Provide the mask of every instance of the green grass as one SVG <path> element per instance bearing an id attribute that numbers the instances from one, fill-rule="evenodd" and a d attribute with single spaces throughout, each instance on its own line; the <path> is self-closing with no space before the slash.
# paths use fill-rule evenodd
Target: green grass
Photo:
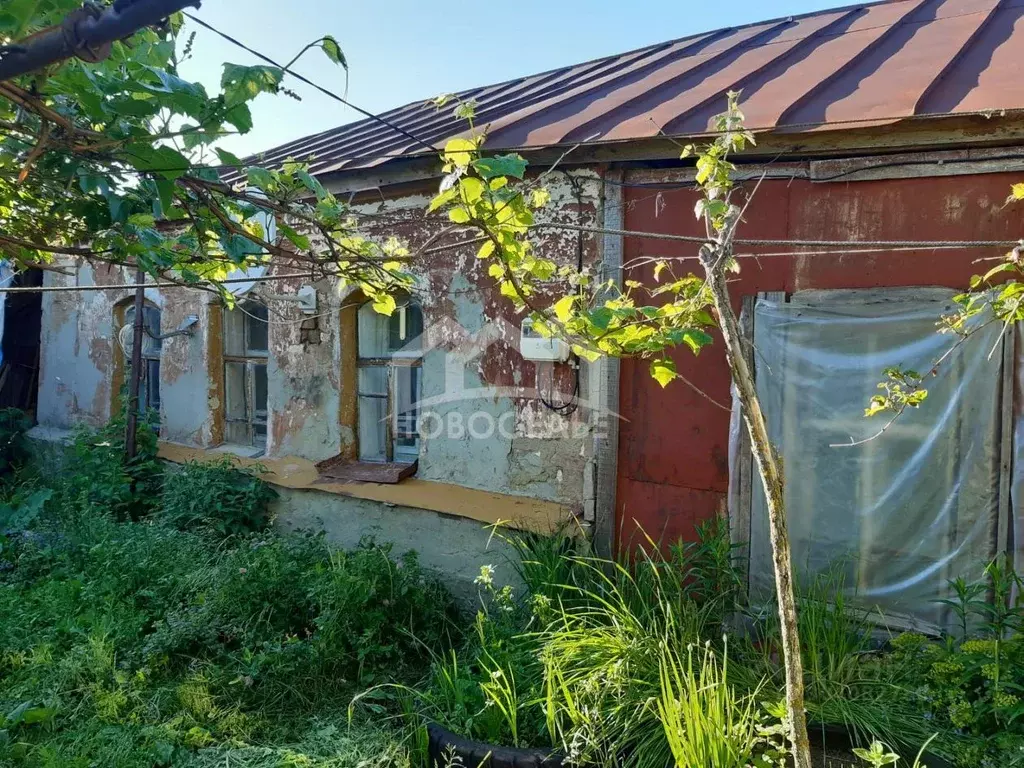
<path id="1" fill-rule="evenodd" d="M 112 768 L 147 766 L 403 766 L 410 758 L 394 732 L 366 721 L 349 722 L 346 709 L 354 692 L 379 680 L 416 680 L 426 672 L 433 652 L 451 646 L 456 614 L 448 592 L 420 568 L 414 554 L 400 556 L 370 542 L 350 552 L 333 552 L 321 536 L 285 535 L 267 531 L 225 537 L 223 529 L 178 530 L 155 514 L 136 522 L 115 520 L 94 501 L 76 493 L 76 483 L 57 487 L 27 530 L 0 537 L 0 765 L 73 768 L 100 765 Z M 26 497 L 25 489 L 7 495 Z"/>

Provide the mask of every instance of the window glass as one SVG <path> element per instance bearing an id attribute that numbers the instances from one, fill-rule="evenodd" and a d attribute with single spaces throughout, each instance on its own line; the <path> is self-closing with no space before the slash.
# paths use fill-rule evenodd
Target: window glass
<path id="1" fill-rule="evenodd" d="M 358 312 L 358 357 L 363 358 L 382 358 L 388 355 L 389 327 L 389 318 L 373 310 L 372 304 L 368 302 L 362 305 Z"/>
<path id="2" fill-rule="evenodd" d="M 161 313 L 159 309 L 147 304 L 143 311 L 143 356 L 158 356 L 162 347 L 162 340 L 152 337 L 161 335 Z M 134 305 L 129 305 L 124 311 L 124 326 L 134 326 L 135 310 Z"/>
<path id="3" fill-rule="evenodd" d="M 246 303 L 244 309 L 248 313 L 245 317 L 247 328 L 247 352 L 251 354 L 264 353 L 268 352 L 268 332 L 269 328 L 268 321 L 269 317 L 268 309 L 264 304 Z"/>
<path id="4" fill-rule="evenodd" d="M 386 452 L 387 398 L 360 397 L 358 399 L 359 425 L 359 455 L 361 460 L 368 461 L 384 461 L 388 458 Z"/>
<path id="5" fill-rule="evenodd" d="M 367 461 L 414 461 L 418 454 L 418 402 L 421 396 L 421 342 L 424 326 L 421 308 L 408 298 L 399 296 L 397 300 L 399 305 L 390 317 L 377 313 L 368 301 L 357 312 L 358 367 L 358 411 L 360 458 Z"/>
<path id="6" fill-rule="evenodd" d="M 268 402 L 268 311 L 266 305 L 245 301 L 233 310 L 224 312 L 225 376 L 225 440 L 230 443 L 265 447 L 267 440 Z"/>
<path id="7" fill-rule="evenodd" d="M 150 409 L 159 410 L 161 402 L 160 397 L 160 362 L 157 358 L 156 360 L 146 360 L 145 374 L 143 383 L 144 387 L 143 391 L 144 395 L 140 403 L 140 409 L 145 410 Z"/>
<path id="8" fill-rule="evenodd" d="M 224 352 L 226 356 L 241 357 L 245 356 L 245 325 L 246 315 L 236 308 L 235 310 L 224 310 L 223 315 Z"/>
<path id="9" fill-rule="evenodd" d="M 421 309 L 415 304 L 410 303 L 400 307 L 388 318 L 389 334 L 389 351 L 394 352 L 402 351 L 407 352 L 413 351 L 418 352 L 421 348 L 421 337 L 423 330 L 423 322 Z"/>
<path id="10" fill-rule="evenodd" d="M 360 395 L 375 395 L 386 398 L 388 394 L 388 378 L 389 366 L 365 366 L 360 368 L 358 374 Z"/>
<path id="11" fill-rule="evenodd" d="M 394 399 L 395 419 L 394 434 L 397 452 L 416 454 L 418 448 L 418 402 L 420 394 L 421 367 L 405 367 L 397 366 L 395 370 L 395 394 Z"/>
<path id="12" fill-rule="evenodd" d="M 247 422 L 247 406 L 246 363 L 230 361 L 225 364 L 225 415 L 228 420 Z"/>

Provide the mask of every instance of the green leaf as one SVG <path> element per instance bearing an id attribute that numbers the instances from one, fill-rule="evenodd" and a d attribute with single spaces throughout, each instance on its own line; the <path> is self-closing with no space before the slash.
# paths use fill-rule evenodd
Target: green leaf
<path id="1" fill-rule="evenodd" d="M 242 160 L 232 153 L 222 148 L 215 148 L 215 151 L 222 165 L 240 169 L 244 164 Z"/>
<path id="2" fill-rule="evenodd" d="M 334 37 L 329 35 L 324 37 L 321 43 L 321 48 L 331 61 L 347 70 L 348 68 L 347 62 L 340 46 Z"/>
<path id="3" fill-rule="evenodd" d="M 560 322 L 564 323 L 568 321 L 572 315 L 577 296 L 573 295 L 569 295 L 562 298 L 554 304 L 553 309 L 556 317 Z"/>
<path id="4" fill-rule="evenodd" d="M 244 66 L 229 63 L 225 63 L 221 82 L 226 106 L 230 108 L 243 104 L 252 100 L 262 93 L 277 93 L 284 74 L 280 68 L 263 65 Z"/>
<path id="5" fill-rule="evenodd" d="M 318 200 L 324 199 L 328 194 L 322 184 L 306 170 L 303 167 L 295 171 L 295 175 L 307 189 L 315 194 Z"/>
<path id="6" fill-rule="evenodd" d="M 1024 200 L 1024 183 L 1017 183 L 1012 185 L 1011 190 L 1011 198 L 1018 201 L 1020 200 Z"/>
<path id="7" fill-rule="evenodd" d="M 478 259 L 485 259 L 490 257 L 495 252 L 495 245 L 493 240 L 488 239 L 483 243 L 478 251 L 477 256 Z"/>
<path id="8" fill-rule="evenodd" d="M 700 352 L 701 348 L 712 343 L 713 339 L 710 335 L 700 330 L 694 329 L 688 329 L 684 331 L 682 338 L 683 342 L 696 354 Z"/>
<path id="9" fill-rule="evenodd" d="M 266 191 L 276 187 L 276 181 L 274 175 L 268 170 L 258 167 L 249 167 L 245 169 L 248 184 L 261 190 Z"/>
<path id="10" fill-rule="evenodd" d="M 161 208 L 160 215 L 167 218 L 174 204 L 174 182 L 168 179 L 160 178 L 156 178 L 155 183 Z"/>
<path id="11" fill-rule="evenodd" d="M 169 94 L 170 98 L 165 100 L 169 106 L 178 111 L 198 119 L 207 111 L 209 100 L 205 89 L 202 85 L 185 80 L 160 67 L 146 66 L 146 70 L 156 77 L 159 83 L 150 83 L 140 82 L 140 87 L 150 93 L 156 93 Z"/>
<path id="12" fill-rule="evenodd" d="M 278 228 L 285 238 L 299 249 L 304 250 L 308 250 L 311 246 L 311 242 L 308 236 L 298 232 L 291 227 L 283 223 L 279 223 Z"/>
<path id="13" fill-rule="evenodd" d="M 253 126 L 253 120 L 251 112 L 247 104 L 238 104 L 225 114 L 225 120 L 236 128 L 239 133 L 245 134 L 252 130 Z"/>
<path id="14" fill-rule="evenodd" d="M 610 323 L 614 316 L 614 311 L 607 307 L 599 307 L 590 312 L 589 317 L 590 322 L 598 329 L 603 331 L 608 329 Z"/>
<path id="15" fill-rule="evenodd" d="M 464 168 L 469 165 L 473 154 L 477 151 L 477 147 L 476 143 L 464 138 L 455 138 L 446 143 L 444 154 L 444 158 L 445 162 L 459 168 Z"/>
<path id="16" fill-rule="evenodd" d="M 517 154 L 507 154 L 490 157 L 480 158 L 472 162 L 472 165 L 483 178 L 488 180 L 496 177 L 511 176 L 521 180 L 524 176 L 527 165 L 527 161 Z"/>
<path id="17" fill-rule="evenodd" d="M 458 224 L 464 224 L 469 222 L 471 217 L 469 211 L 464 207 L 460 206 L 452 209 L 449 213 L 449 217 L 452 222 Z"/>
<path id="18" fill-rule="evenodd" d="M 653 378 L 664 388 L 675 379 L 678 377 L 675 363 L 670 357 L 652 361 L 650 371 Z"/>
<path id="19" fill-rule="evenodd" d="M 461 180 L 459 184 L 464 201 L 470 204 L 474 203 L 481 199 L 484 191 L 484 184 L 480 179 L 472 177 L 466 177 Z"/>
<path id="20" fill-rule="evenodd" d="M 128 223 L 138 227 L 145 228 L 152 227 L 155 223 L 155 217 L 150 214 L 137 213 L 128 217 Z"/>
<path id="21" fill-rule="evenodd" d="M 532 191 L 531 196 L 531 206 L 536 209 L 542 208 L 548 204 L 551 198 L 550 192 L 545 188 L 540 188 Z"/>
<path id="22" fill-rule="evenodd" d="M 386 316 L 391 316 L 397 307 L 394 297 L 388 294 L 382 294 L 375 298 L 372 306 L 375 311 Z"/>
<path id="23" fill-rule="evenodd" d="M 428 213 L 431 213 L 450 202 L 454 199 L 458 192 L 457 187 L 451 187 L 433 198 L 428 208 Z"/>
<path id="24" fill-rule="evenodd" d="M 142 144 L 133 144 L 125 151 L 132 163 L 138 170 L 151 171 L 167 179 L 173 180 L 185 174 L 191 166 L 191 161 L 176 150 L 168 146 L 155 147 Z"/>

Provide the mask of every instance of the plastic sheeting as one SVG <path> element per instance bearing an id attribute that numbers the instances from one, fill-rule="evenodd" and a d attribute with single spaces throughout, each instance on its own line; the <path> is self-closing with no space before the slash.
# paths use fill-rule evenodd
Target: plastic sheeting
<path id="1" fill-rule="evenodd" d="M 758 300 L 754 320 L 756 382 L 773 442 L 781 453 L 786 484 L 786 505 L 795 570 L 803 578 L 835 568 L 842 574 L 850 599 L 895 619 L 905 617 L 932 629 L 949 624 L 948 610 L 935 601 L 949 596 L 948 580 L 960 575 L 977 580 L 1001 544 L 999 480 L 1002 348 L 999 323 L 981 329 L 943 364 L 937 377 L 926 379 L 929 396 L 921 408 L 908 410 L 881 435 L 859 446 L 830 447 L 871 438 L 889 419 L 886 415 L 864 418 L 864 409 L 882 379 L 884 367 L 896 365 L 925 373 L 956 339 L 936 332 L 936 319 L 951 307 L 948 291 L 798 292 L 788 304 Z M 764 493 L 756 473 L 751 488 L 750 586 L 753 599 L 770 596 L 774 588 Z"/>

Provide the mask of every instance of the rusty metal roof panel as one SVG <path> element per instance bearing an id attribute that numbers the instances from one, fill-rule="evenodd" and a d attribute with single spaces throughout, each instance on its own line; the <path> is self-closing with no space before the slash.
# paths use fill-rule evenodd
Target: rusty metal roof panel
<path id="1" fill-rule="evenodd" d="M 495 149 L 527 148 L 646 139 L 662 135 L 684 137 L 707 131 L 714 115 L 721 111 L 726 91 L 740 89 L 748 126 L 757 131 L 792 132 L 884 124 L 914 117 L 1024 109 L 1024 71 L 1019 52 L 1024 41 L 1024 0 L 893 0 L 852 6 L 701 34 L 461 93 L 460 99 L 477 101 L 477 124 L 488 128 L 488 147 Z M 262 154 L 263 162 L 273 164 L 291 158 L 310 162 L 314 174 L 374 168 L 396 158 L 426 154 L 423 146 L 378 121 L 366 119 L 294 141 Z M 425 100 L 387 111 L 382 117 L 438 148 L 467 127 L 446 108 L 440 112 Z"/>

